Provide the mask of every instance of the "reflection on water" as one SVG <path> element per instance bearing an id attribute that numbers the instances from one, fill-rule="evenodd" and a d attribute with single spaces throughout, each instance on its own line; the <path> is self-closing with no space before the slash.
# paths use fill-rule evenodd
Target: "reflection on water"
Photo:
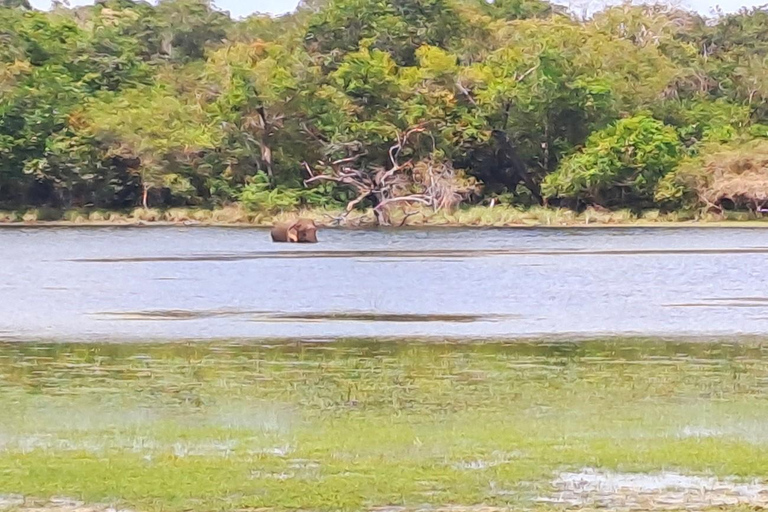
<path id="1" fill-rule="evenodd" d="M 728 299 L 714 298 L 702 299 L 702 302 L 698 303 L 669 304 L 670 307 L 699 307 L 712 308 L 753 307 L 764 308 L 768 307 L 768 297 L 733 297 Z"/>
<path id="2" fill-rule="evenodd" d="M 277 251 L 264 251 L 249 253 L 153 257 L 115 258 L 90 258 L 74 259 L 70 261 L 89 263 L 136 263 L 193 261 L 206 262 L 285 258 L 300 259 L 339 258 L 343 259 L 360 258 L 374 258 L 378 260 L 415 258 L 420 259 L 439 259 L 452 258 L 456 259 L 522 255 L 545 256 L 600 256 L 681 255 L 687 254 L 698 255 L 716 254 L 720 255 L 735 254 L 768 254 L 768 248 L 756 247 L 755 248 L 691 249 L 644 249 L 622 250 L 584 250 L 572 249 L 541 251 L 533 250 L 407 250 L 389 251 L 385 250 L 371 251 L 305 251 L 299 252 Z"/>
<path id="3" fill-rule="evenodd" d="M 109 319 L 136 320 L 188 320 L 205 318 L 228 317 L 243 317 L 252 321 L 264 322 L 297 321 L 337 321 L 370 322 L 463 322 L 494 321 L 511 318 L 515 315 L 471 315 L 449 314 L 390 314 L 359 312 L 330 312 L 295 314 L 288 313 L 245 311 L 190 311 L 172 310 L 170 311 L 146 311 L 111 313 L 106 312 L 101 314 Z"/>
<path id="4" fill-rule="evenodd" d="M 359 231 L 327 230 L 319 247 L 292 246 L 276 249 L 265 230 L 172 228 L 0 229 L 0 336 L 19 339 L 96 340 L 307 338 L 427 336 L 457 338 L 505 338 L 612 335 L 718 336 L 767 334 L 768 274 L 768 229 L 530 229 Z"/>

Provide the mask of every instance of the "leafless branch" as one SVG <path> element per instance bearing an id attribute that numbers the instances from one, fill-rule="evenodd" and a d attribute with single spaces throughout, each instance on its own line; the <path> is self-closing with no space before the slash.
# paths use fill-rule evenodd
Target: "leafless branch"
<path id="1" fill-rule="evenodd" d="M 367 154 L 367 152 L 363 152 L 363 153 L 355 155 L 345 158 L 337 160 L 331 162 L 331 165 L 336 166 L 346 163 L 350 163 L 359 160 L 359 159 Z"/>
<path id="2" fill-rule="evenodd" d="M 470 92 L 460 81 L 461 80 L 457 80 L 456 85 L 459 90 L 468 100 L 474 107 L 477 107 L 477 104 L 472 96 Z"/>
<path id="3" fill-rule="evenodd" d="M 407 145 L 414 144 L 414 136 L 423 133 L 428 133 L 432 141 L 432 155 L 436 147 L 436 142 L 424 125 L 419 125 L 396 135 L 396 140 L 390 147 L 387 153 L 389 161 L 385 167 L 362 159 L 367 154 L 358 142 L 329 146 L 325 149 L 328 155 L 345 149 L 349 156 L 328 162 L 319 162 L 317 173 L 304 161 L 308 177 L 304 183 L 308 186 L 314 183 L 325 181 L 344 185 L 355 191 L 355 198 L 349 201 L 339 222 L 368 198 L 374 203 L 373 213 L 378 223 L 384 225 L 390 224 L 390 208 L 397 204 L 412 204 L 417 203 L 437 209 L 452 208 L 462 200 L 468 190 L 465 180 L 458 178 L 449 163 L 433 162 L 432 157 L 423 158 L 416 163 L 412 160 L 400 161 L 401 154 Z"/>
<path id="4" fill-rule="evenodd" d="M 333 226 L 337 226 L 343 223 L 346 218 L 347 213 L 341 214 L 343 215 L 336 216 L 325 213 L 323 215 L 331 220 L 331 225 Z"/>
<path id="5" fill-rule="evenodd" d="M 398 142 L 390 148 L 389 153 L 391 162 L 394 167 L 398 167 L 397 159 L 400 153 L 405 145 L 413 134 L 420 133 L 424 132 L 426 129 L 422 126 L 418 126 L 409 130 L 402 135 L 398 134 L 397 136 Z"/>
<path id="6" fill-rule="evenodd" d="M 302 162 L 302 164 L 305 169 L 310 177 L 310 179 L 315 177 L 313 176 L 315 176 L 311 168 L 307 162 L 306 161 Z M 306 185 L 306 181 L 305 179 L 305 183 Z"/>
<path id="7" fill-rule="evenodd" d="M 516 75 L 516 80 L 517 82 L 521 82 L 523 80 L 532 73 L 536 71 L 539 67 L 539 64 L 537 64 L 531 68 L 521 75 L 519 76 Z"/>
<path id="8" fill-rule="evenodd" d="M 381 210 L 387 206 L 392 203 L 399 202 L 418 202 L 430 206 L 430 200 L 426 196 L 419 194 L 412 194 L 414 195 L 396 197 L 390 198 L 383 201 L 374 209 Z"/>
<path id="9" fill-rule="evenodd" d="M 399 227 L 401 227 L 405 225 L 407 221 L 407 219 L 411 217 L 412 216 L 417 215 L 421 212 L 417 211 L 412 211 L 408 212 L 405 212 L 404 216 L 399 225 Z"/>
<path id="10" fill-rule="evenodd" d="M 328 144 L 328 140 L 320 134 L 316 132 L 316 130 L 311 129 L 304 121 L 301 124 L 302 131 L 311 137 L 316 141 L 324 144 Z"/>

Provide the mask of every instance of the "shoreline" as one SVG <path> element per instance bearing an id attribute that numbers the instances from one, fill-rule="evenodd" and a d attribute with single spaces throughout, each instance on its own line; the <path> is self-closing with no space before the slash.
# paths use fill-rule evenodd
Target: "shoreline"
<path id="1" fill-rule="evenodd" d="M 602 223 L 553 225 L 541 224 L 472 225 L 468 224 L 429 224 L 398 226 L 334 226 L 324 225 L 318 226 L 324 230 L 385 230 L 389 231 L 404 230 L 430 230 L 453 229 L 481 230 L 498 229 L 608 229 L 657 228 L 677 229 L 684 228 L 707 228 L 768 229 L 768 221 L 740 221 L 730 220 L 724 221 L 642 222 L 615 224 Z M 25 222 L 0 223 L 0 229 L 61 228 L 90 228 L 94 229 L 115 228 L 214 228 L 268 230 L 272 225 L 240 223 L 189 223 L 164 221 L 124 223 L 94 222 L 76 223 L 65 221 L 36 221 Z"/>
<path id="2" fill-rule="evenodd" d="M 0 211 L 0 228 L 69 227 L 113 228 L 120 227 L 191 227 L 268 229 L 275 223 L 301 217 L 312 219 L 322 229 L 382 229 L 386 230 L 409 229 L 450 229 L 529 228 L 669 228 L 701 227 L 722 228 L 768 228 L 768 216 L 760 216 L 747 212 L 710 213 L 695 215 L 690 212 L 661 213 L 654 210 L 644 212 L 639 216 L 625 210 L 608 211 L 589 209 L 581 213 L 570 210 L 538 207 L 520 209 L 508 206 L 475 206 L 451 212 L 420 210 L 404 212 L 400 210 L 392 212 L 392 226 L 375 226 L 371 211 L 353 211 L 340 222 L 342 211 L 314 209 L 272 214 L 247 211 L 237 206 L 210 210 L 186 208 L 174 208 L 165 210 L 137 208 L 131 211 L 81 210 L 56 210 L 44 209 L 9 212 Z"/>

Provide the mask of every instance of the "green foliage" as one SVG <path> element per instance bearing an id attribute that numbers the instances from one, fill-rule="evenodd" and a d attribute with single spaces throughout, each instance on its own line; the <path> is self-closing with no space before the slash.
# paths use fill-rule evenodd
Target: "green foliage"
<path id="1" fill-rule="evenodd" d="M 513 193 L 518 205 L 537 200 L 539 184 L 554 198 L 616 206 L 644 206 L 653 199 L 655 186 L 681 158 L 693 159 L 713 143 L 730 144 L 768 137 L 768 9 L 757 8 L 709 20 L 683 10 L 659 6 L 616 5 L 583 22 L 544 0 L 304 0 L 294 14 L 275 17 L 257 15 L 235 22 L 206 0 L 161 0 L 157 5 L 129 0 L 101 0 L 92 6 L 35 12 L 22 0 L 0 3 L 0 206 L 123 208 L 149 201 L 153 206 L 220 205 L 240 201 L 253 209 L 277 211 L 308 206 L 343 206 L 348 198 L 331 183 L 305 188 L 306 168 L 342 159 L 365 173 L 393 165 L 390 151 L 398 136 L 417 126 L 422 129 L 397 156 L 402 163 L 436 159 L 485 181 L 482 194 Z M 685 193 L 669 191 L 655 195 L 664 205 Z M 401 190 L 414 190 L 413 177 L 408 177 Z"/>
<path id="2" fill-rule="evenodd" d="M 751 109 L 746 105 L 735 104 L 722 99 L 712 100 L 699 98 L 692 100 L 673 100 L 664 102 L 658 105 L 659 116 L 667 123 L 676 127 L 682 139 L 694 144 L 710 142 L 726 142 L 733 139 L 750 125 Z"/>
<path id="3" fill-rule="evenodd" d="M 327 5 L 310 19 L 305 38 L 309 49 L 332 56 L 357 51 L 364 47 L 388 53 L 399 65 L 412 65 L 415 60 L 415 50 L 424 44 L 445 47 L 460 33 L 461 25 L 459 16 L 451 2 L 444 0 L 330 0 Z"/>
<path id="4" fill-rule="evenodd" d="M 483 11 L 495 19 L 512 20 L 546 16 L 562 10 L 552 4 L 536 0 L 494 0 L 492 3 L 485 0 L 480 0 L 479 2 Z"/>
<path id="5" fill-rule="evenodd" d="M 621 109 L 633 110 L 646 104 L 660 95 L 671 75 L 671 63 L 657 52 L 635 47 L 627 41 L 614 39 L 569 20 L 555 19 L 546 21 L 528 20 L 511 23 L 499 31 L 500 48 L 491 52 L 483 62 L 470 66 L 462 73 L 465 82 L 473 92 L 477 103 L 492 126 L 507 131 L 528 167 L 549 172 L 555 167 L 559 159 L 583 143 L 589 134 L 616 119 Z"/>
<path id="6" fill-rule="evenodd" d="M 579 200 L 600 205 L 613 206 L 624 203 L 651 201 L 658 181 L 676 166 L 682 155 L 681 144 L 674 129 L 650 117 L 640 115 L 619 121 L 610 127 L 591 135 L 583 150 L 563 160 L 557 171 L 549 175 L 543 183 L 543 191 L 547 196 Z"/>
<path id="7" fill-rule="evenodd" d="M 749 135 L 756 138 L 768 138 L 768 125 L 764 124 L 754 124 L 749 127 Z"/>
<path id="8" fill-rule="evenodd" d="M 270 212 L 295 210 L 301 203 L 301 193 L 299 190 L 280 187 L 271 188 L 268 178 L 265 174 L 259 174 L 254 176 L 249 184 L 245 185 L 239 195 L 239 199 L 243 206 L 251 210 Z"/>
<path id="9" fill-rule="evenodd" d="M 209 44 L 222 43 L 231 22 L 229 17 L 222 13 L 213 9 L 210 0 L 161 0 L 157 7 L 157 14 L 160 21 L 159 25 L 162 36 L 162 51 L 172 59 L 181 60 L 200 59 L 204 57 L 206 48 Z"/>
<path id="10" fill-rule="evenodd" d="M 377 50 L 369 51 L 367 49 L 347 56 L 332 76 L 333 83 L 347 95 L 355 99 L 366 103 L 377 102 L 388 98 L 397 84 L 396 65 L 388 53 Z"/>
<path id="11" fill-rule="evenodd" d="M 30 3 L 26 0 L 1 0 L 0 7 L 9 8 L 15 8 L 29 10 L 32 8 Z"/>
<path id="12" fill-rule="evenodd" d="M 276 213 L 286 211 L 291 211 L 303 206 L 312 207 L 324 207 L 338 206 L 342 204 L 334 198 L 334 187 L 330 184 L 324 184 L 308 189 L 300 189 L 283 186 L 271 187 L 267 174 L 259 173 L 251 178 L 238 195 L 238 199 L 244 207 L 250 210 L 271 213 Z"/>
<path id="13" fill-rule="evenodd" d="M 161 187 L 173 192 L 189 193 L 192 187 L 190 179 L 183 176 L 186 166 L 195 162 L 201 151 L 210 150 L 216 146 L 221 136 L 217 127 L 208 121 L 199 105 L 163 87 L 144 87 L 131 90 L 119 95 L 105 95 L 98 101 L 91 104 L 84 114 L 87 133 L 99 144 L 106 149 L 108 155 L 115 158 L 137 160 L 137 173 L 145 190 Z M 204 166 L 197 166 L 197 172 L 203 171 Z"/>

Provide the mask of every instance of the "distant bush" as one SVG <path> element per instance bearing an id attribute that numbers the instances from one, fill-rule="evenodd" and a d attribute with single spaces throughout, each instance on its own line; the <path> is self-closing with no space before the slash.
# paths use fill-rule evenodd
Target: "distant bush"
<path id="1" fill-rule="evenodd" d="M 237 198 L 244 208 L 249 210 L 273 213 L 284 211 L 292 211 L 302 206 L 321 207 L 339 206 L 341 204 L 336 198 L 334 184 L 324 183 L 308 189 L 283 186 L 270 187 L 269 180 L 266 174 L 259 173 L 251 178 L 250 182 L 243 187 Z"/>
<path id="2" fill-rule="evenodd" d="M 652 201 L 658 181 L 677 165 L 683 154 L 682 145 L 674 129 L 649 116 L 639 115 L 618 121 L 608 128 L 590 136 L 583 150 L 564 159 L 557 170 L 544 180 L 542 190 L 547 196 L 580 200 L 587 203 L 609 206 L 637 204 Z"/>
<path id="3" fill-rule="evenodd" d="M 768 140 L 758 139 L 745 142 L 735 142 L 727 144 L 710 144 L 703 148 L 697 157 L 687 159 L 674 172 L 669 174 L 660 182 L 656 195 L 656 201 L 671 203 L 677 206 L 688 204 L 720 209 L 731 208 L 744 208 L 756 210 L 768 205 Z"/>
<path id="4" fill-rule="evenodd" d="M 698 99 L 682 101 L 674 100 L 662 103 L 658 118 L 670 125 L 676 127 L 682 140 L 686 141 L 694 150 L 697 143 L 716 142 L 724 143 L 732 140 L 740 134 L 746 131 L 750 123 L 751 109 L 746 105 L 739 105 L 720 99 L 714 101 Z"/>

